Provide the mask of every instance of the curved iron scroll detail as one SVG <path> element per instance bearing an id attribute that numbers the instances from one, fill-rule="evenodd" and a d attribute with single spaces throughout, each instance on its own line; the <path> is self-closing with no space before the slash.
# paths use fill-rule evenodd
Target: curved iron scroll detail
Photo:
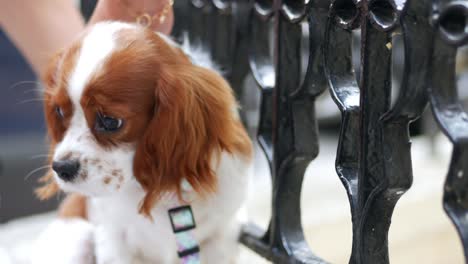
<path id="1" fill-rule="evenodd" d="M 261 91 L 260 121 L 257 138 L 269 162 L 273 182 L 272 213 L 268 230 L 262 230 L 254 225 L 245 226 L 240 239 L 243 244 L 275 263 L 326 263 L 312 252 L 305 241 L 301 225 L 300 195 L 302 182 L 307 165 L 318 155 L 318 132 L 314 104 L 316 98 L 328 86 L 333 99 L 342 113 L 342 121 L 336 160 L 336 171 L 346 190 L 351 207 L 353 230 L 353 244 L 350 263 L 389 263 L 388 248 L 388 232 L 394 207 L 399 199 L 412 184 L 412 170 L 408 125 L 420 116 L 430 99 L 435 117 L 454 146 L 444 192 L 444 208 L 456 226 L 463 243 L 466 259 L 468 255 L 468 117 L 458 100 L 455 71 L 455 60 L 458 48 L 468 43 L 468 1 L 451 0 L 191 0 L 176 1 L 176 5 L 185 5 L 185 27 L 192 42 L 204 44 L 211 52 L 212 57 L 222 66 L 226 77 L 239 95 L 244 75 L 250 70 Z M 405 53 L 404 74 L 396 101 L 391 106 L 391 70 L 392 38 L 394 34 L 402 34 Z M 301 24 L 306 18 L 308 23 L 310 47 L 306 75 L 301 84 Z M 352 31 L 361 29 L 361 62 L 359 83 L 354 73 L 352 62 Z"/>
<path id="2" fill-rule="evenodd" d="M 429 91 L 430 99 L 434 115 L 442 130 L 453 144 L 453 150 L 450 165 L 446 179 L 443 200 L 444 209 L 456 227 L 463 244 L 465 259 L 468 259 L 468 136 L 468 116 L 458 99 L 455 69 L 455 62 L 457 50 L 468 43 L 468 32 L 466 28 L 466 20 L 468 16 L 468 2 L 446 0 L 439 2 L 434 11 L 434 24 L 437 31 L 435 36 L 432 57 L 431 83 Z"/>
<path id="3" fill-rule="evenodd" d="M 307 166 L 318 154 L 318 132 L 314 106 L 315 97 L 325 90 L 326 84 L 321 65 L 321 47 L 327 12 L 318 13 L 313 11 L 306 13 L 307 8 L 316 8 L 316 6 L 307 6 L 301 1 L 277 1 L 255 1 L 252 6 L 250 39 L 256 41 L 251 44 L 250 63 L 253 74 L 262 91 L 261 113 L 258 140 L 266 155 L 271 169 L 273 187 L 272 200 L 272 214 L 268 231 L 264 233 L 253 225 L 246 227 L 241 238 L 242 243 L 275 263 L 326 263 L 311 252 L 304 238 L 301 224 L 300 195 L 303 177 Z M 301 74 L 301 53 L 302 31 L 300 22 L 307 14 L 310 28 L 310 48 L 309 61 L 304 82 L 300 84 Z M 274 45 L 272 58 L 267 49 L 269 41 L 269 24 L 273 23 Z"/>
<path id="4" fill-rule="evenodd" d="M 351 207 L 353 227 L 353 245 L 350 263 L 389 263 L 387 238 L 394 207 L 401 196 L 412 185 L 412 173 L 408 125 L 421 115 L 427 101 L 425 91 L 430 50 L 429 46 L 419 46 L 418 42 L 430 43 L 432 36 L 428 20 L 431 3 L 427 1 L 392 1 L 382 0 L 368 1 L 334 0 L 331 6 L 324 47 L 326 74 L 328 78 L 332 96 L 342 113 L 342 122 L 336 162 L 336 171 L 346 189 Z M 401 29 L 404 38 L 405 50 L 405 70 L 398 98 L 392 109 L 390 105 L 391 93 L 391 72 L 392 34 L 397 29 Z M 354 75 L 351 46 L 352 29 L 361 28 L 361 75 L 359 85 Z"/>

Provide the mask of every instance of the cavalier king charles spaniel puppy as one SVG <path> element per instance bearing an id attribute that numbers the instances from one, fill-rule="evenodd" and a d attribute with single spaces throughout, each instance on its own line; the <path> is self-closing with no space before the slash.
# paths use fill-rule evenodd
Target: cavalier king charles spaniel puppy
<path id="1" fill-rule="evenodd" d="M 41 180 L 43 186 L 37 190 L 39 197 L 45 199 L 61 190 L 69 194 L 59 209 L 59 215 L 39 237 L 32 255 L 32 263 L 96 263 L 101 264 L 136 263 L 234 263 L 236 259 L 239 230 L 239 225 L 236 216 L 245 198 L 251 163 L 251 142 L 238 116 L 238 108 L 230 86 L 213 68 L 213 64 L 198 52 L 192 52 L 172 42 L 169 38 L 137 25 L 118 22 L 104 22 L 92 26 L 70 46 L 57 54 L 53 59 L 44 77 L 45 115 L 51 144 L 50 171 Z"/>

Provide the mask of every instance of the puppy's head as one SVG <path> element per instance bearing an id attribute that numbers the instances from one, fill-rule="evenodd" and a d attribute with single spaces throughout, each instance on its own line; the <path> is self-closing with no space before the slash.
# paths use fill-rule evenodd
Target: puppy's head
<path id="1" fill-rule="evenodd" d="M 251 145 L 244 130 L 236 117 L 236 104 L 230 89 L 226 82 L 213 71 L 194 65 L 182 51 L 151 31 L 132 25 L 114 22 L 98 24 L 91 28 L 69 48 L 56 55 L 44 77 L 45 89 L 45 114 L 51 142 L 51 171 L 40 180 L 46 184 L 37 191 L 41 198 L 48 198 L 60 189 L 70 192 L 76 192 L 91 196 L 102 196 L 124 191 L 131 184 L 140 184 L 146 192 L 141 208 L 142 212 L 148 214 L 153 205 L 164 192 L 175 192 L 181 194 L 181 182 L 186 179 L 198 193 L 205 194 L 215 191 L 216 179 L 213 170 L 220 151 L 249 155 Z"/>

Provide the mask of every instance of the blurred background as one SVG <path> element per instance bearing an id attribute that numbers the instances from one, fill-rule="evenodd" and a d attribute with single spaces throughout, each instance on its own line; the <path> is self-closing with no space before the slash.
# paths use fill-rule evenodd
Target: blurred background
<path id="1" fill-rule="evenodd" d="M 45 129 L 39 90 L 40 87 L 31 69 L 3 32 L 0 29 L 0 224 L 11 219 L 40 212 L 54 208 L 56 201 L 40 202 L 34 198 L 33 191 L 38 176 L 46 170 L 40 169 L 44 164 L 45 159 L 44 155 L 47 153 Z"/>
<path id="2" fill-rule="evenodd" d="M 5 35 L 0 30 L 0 263 L 22 263 L 24 252 L 30 248 L 31 242 L 53 217 L 53 211 L 61 197 L 45 202 L 39 202 L 32 193 L 38 179 L 43 173 L 47 151 L 47 143 L 40 96 L 40 85 L 28 65 Z M 423 117 L 412 125 L 414 183 L 412 188 L 402 197 L 395 210 L 389 237 L 391 263 L 464 263 L 461 245 L 455 230 L 442 208 L 442 190 L 451 152 L 451 145 L 439 131 L 428 108 Z M 351 249 L 351 225 L 348 201 L 344 189 L 335 172 L 334 166 L 340 120 L 339 111 L 326 91 L 316 103 L 320 126 L 320 155 L 312 162 L 307 171 L 302 194 L 302 220 L 308 242 L 317 254 L 333 263 L 347 263 Z M 252 180 L 248 209 L 251 220 L 266 229 L 270 213 L 271 184 L 267 163 L 260 148 L 256 147 L 255 158 L 255 174 Z M 245 80 L 246 93 L 243 105 L 250 134 L 254 137 L 258 120 L 259 91 L 250 75 Z M 403 70 L 403 47 L 399 35 L 394 37 L 394 87 L 393 96 L 397 93 Z M 465 49 L 458 54 L 458 64 L 457 68 L 459 87 L 466 87 L 468 80 L 468 57 Z M 241 263 L 264 263 L 266 262 L 243 248 Z M 359 71 L 359 32 L 355 33 L 355 59 L 356 71 Z M 82 12 L 89 14 L 95 1 L 83 1 Z M 304 59 L 308 54 L 307 27 L 304 27 Z M 465 102 L 468 97 L 467 91 L 459 89 L 460 96 Z"/>

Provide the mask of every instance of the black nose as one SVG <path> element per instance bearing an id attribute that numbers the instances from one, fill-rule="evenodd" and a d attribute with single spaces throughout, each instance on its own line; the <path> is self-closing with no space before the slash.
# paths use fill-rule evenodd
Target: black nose
<path id="1" fill-rule="evenodd" d="M 60 178 L 65 181 L 71 181 L 75 178 L 76 178 L 78 172 L 80 168 L 80 164 L 79 161 L 75 160 L 65 160 L 61 161 L 57 161 L 53 162 L 52 166 L 53 170 L 57 173 Z"/>

